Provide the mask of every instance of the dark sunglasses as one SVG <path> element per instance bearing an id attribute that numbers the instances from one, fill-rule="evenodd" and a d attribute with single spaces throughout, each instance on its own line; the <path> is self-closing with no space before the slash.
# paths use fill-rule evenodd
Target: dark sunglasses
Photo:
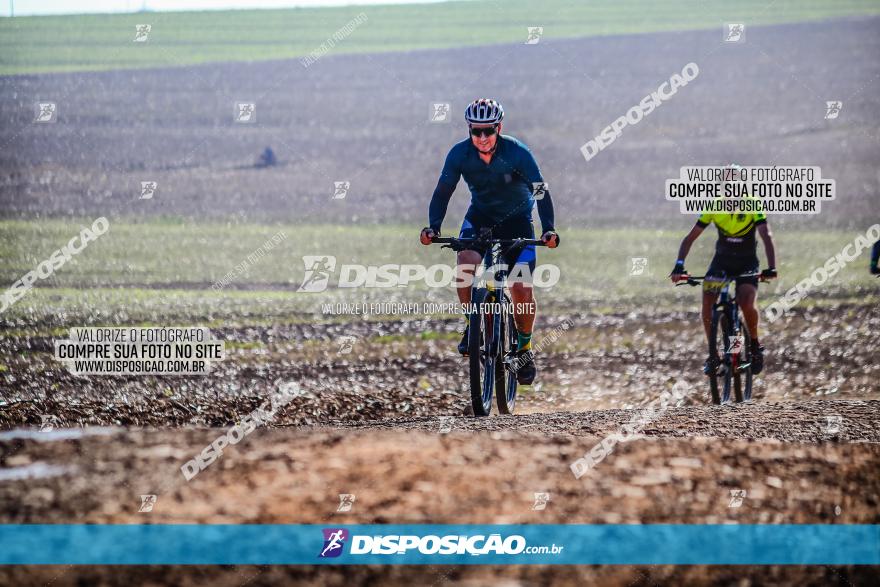
<path id="1" fill-rule="evenodd" d="M 497 131 L 496 125 L 491 127 L 471 128 L 470 131 L 471 135 L 475 137 L 485 136 L 487 137 L 495 135 Z"/>

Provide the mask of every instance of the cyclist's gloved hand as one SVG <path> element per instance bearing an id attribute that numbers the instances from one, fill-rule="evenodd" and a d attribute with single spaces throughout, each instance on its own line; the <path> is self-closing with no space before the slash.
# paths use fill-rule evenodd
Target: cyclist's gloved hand
<path id="1" fill-rule="evenodd" d="M 440 236 L 439 230 L 436 231 L 430 227 L 426 227 L 422 229 L 420 236 L 420 240 L 421 244 L 426 245 L 430 245 L 434 237 Z"/>
<path id="2" fill-rule="evenodd" d="M 763 270 L 760 275 L 761 280 L 767 281 L 778 278 L 778 274 L 775 268 L 769 268 Z"/>
<path id="3" fill-rule="evenodd" d="M 678 260 L 675 265 L 670 275 L 671 280 L 675 283 L 683 279 L 683 276 L 687 275 L 687 272 L 684 266 L 684 260 Z"/>
<path id="4" fill-rule="evenodd" d="M 557 248 L 560 242 L 560 238 L 558 234 L 553 230 L 548 230 L 542 234 L 541 239 L 546 244 L 548 248 Z"/>

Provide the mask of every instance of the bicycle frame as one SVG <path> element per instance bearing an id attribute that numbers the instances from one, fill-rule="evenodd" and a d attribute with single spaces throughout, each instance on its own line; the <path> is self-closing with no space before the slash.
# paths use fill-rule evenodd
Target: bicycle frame
<path id="1" fill-rule="evenodd" d="M 498 311 L 491 312 L 492 330 L 492 346 L 489 351 L 497 359 L 501 360 L 506 372 L 515 373 L 512 364 L 512 350 L 505 356 L 500 356 L 500 346 L 502 342 L 502 327 L 504 323 L 505 314 L 512 311 L 506 291 L 507 278 L 513 265 L 503 262 L 503 256 L 513 247 L 527 244 L 515 241 L 508 249 L 502 251 L 502 245 L 499 241 L 489 247 L 483 257 L 482 263 L 488 269 L 494 269 L 494 273 L 487 277 L 485 271 L 482 276 L 486 281 L 485 288 L 489 295 L 484 298 L 487 302 L 499 304 Z M 471 298 L 472 302 L 481 294 L 477 293 L 484 288 L 475 278 L 471 288 Z"/>
<path id="2" fill-rule="evenodd" d="M 741 316 L 736 299 L 736 288 L 734 287 L 732 295 L 730 289 L 731 284 L 735 283 L 735 279 L 725 279 L 713 308 L 713 321 L 719 313 L 724 315 L 732 332 L 741 332 Z M 726 356 L 722 364 L 723 369 L 730 368 L 734 374 L 738 372 L 743 368 L 739 363 L 742 346 L 746 343 L 742 340 L 728 341 L 724 352 Z M 730 386 L 725 384 L 721 400 L 723 404 L 730 401 Z"/>
<path id="3" fill-rule="evenodd" d="M 736 298 L 736 289 L 734 288 L 733 294 L 730 293 L 730 285 L 735 282 L 735 278 L 730 280 L 726 278 L 720 290 L 716 301 L 713 307 L 713 313 L 720 312 L 725 312 L 729 318 L 732 318 L 731 323 L 735 331 L 740 322 L 739 310 Z"/>

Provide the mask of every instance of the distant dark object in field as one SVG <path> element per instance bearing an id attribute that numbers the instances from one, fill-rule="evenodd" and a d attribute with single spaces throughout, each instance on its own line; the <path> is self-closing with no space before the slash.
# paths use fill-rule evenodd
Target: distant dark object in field
<path id="1" fill-rule="evenodd" d="M 257 162 L 255 166 L 258 168 L 263 168 L 277 165 L 277 159 L 273 151 L 270 147 L 266 147 L 266 148 L 263 152 L 259 157 Z"/>

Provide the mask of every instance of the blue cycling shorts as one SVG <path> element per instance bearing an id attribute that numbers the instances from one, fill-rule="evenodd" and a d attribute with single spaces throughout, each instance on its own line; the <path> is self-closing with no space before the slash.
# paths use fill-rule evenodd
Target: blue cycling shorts
<path id="1" fill-rule="evenodd" d="M 492 232 L 492 237 L 502 239 L 513 239 L 520 238 L 535 239 L 534 227 L 530 217 L 513 217 L 506 219 L 499 223 L 490 222 L 476 214 L 473 210 L 469 210 L 465 217 L 460 230 L 459 238 L 477 238 L 480 234 L 482 228 L 490 228 Z M 527 244 L 515 258 L 508 255 L 504 257 L 504 261 L 509 264 L 527 264 L 532 275 L 536 265 L 536 246 Z M 472 248 L 484 257 L 486 251 L 477 247 Z"/>

